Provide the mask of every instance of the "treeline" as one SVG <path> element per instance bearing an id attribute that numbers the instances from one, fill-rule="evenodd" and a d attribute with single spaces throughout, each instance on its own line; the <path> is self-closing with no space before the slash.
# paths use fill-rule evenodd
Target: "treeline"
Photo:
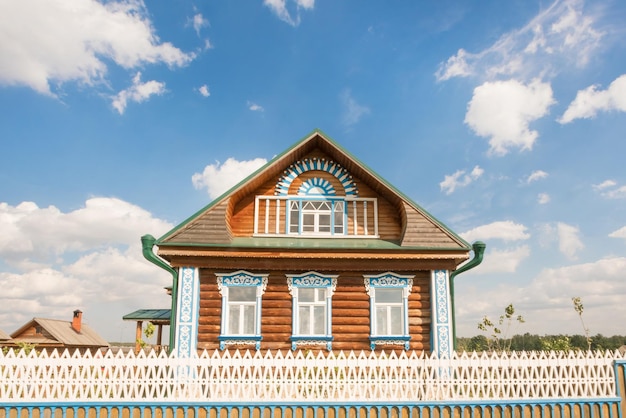
<path id="1" fill-rule="evenodd" d="M 626 344 L 626 336 L 615 336 L 607 337 L 600 334 L 590 337 L 590 342 L 584 335 L 547 335 L 543 336 L 526 333 L 522 335 L 516 335 L 505 341 L 500 339 L 500 346 L 505 346 L 508 351 L 530 351 L 553 350 L 557 351 L 566 350 L 601 350 L 616 350 Z M 484 335 L 479 335 L 472 337 L 457 337 L 456 351 L 491 351 L 494 347 L 494 341 L 489 339 Z"/>

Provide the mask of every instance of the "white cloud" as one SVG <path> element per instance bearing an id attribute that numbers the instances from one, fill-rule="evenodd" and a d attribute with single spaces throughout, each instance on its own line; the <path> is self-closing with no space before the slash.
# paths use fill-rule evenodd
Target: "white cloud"
<path id="1" fill-rule="evenodd" d="M 580 232 L 578 228 L 564 223 L 559 222 L 557 225 L 557 231 L 559 243 L 559 251 L 570 259 L 577 259 L 577 252 L 585 248 L 579 237 Z"/>
<path id="2" fill-rule="evenodd" d="M 464 187 L 468 185 L 482 176 L 485 170 L 476 165 L 468 175 L 464 170 L 458 170 L 453 174 L 444 176 L 444 180 L 439 183 L 441 191 L 448 195 L 454 192 L 457 188 Z"/>
<path id="3" fill-rule="evenodd" d="M 514 273 L 522 262 L 530 256 L 530 249 L 528 245 L 522 245 L 515 248 L 509 249 L 495 249 L 488 251 L 485 255 L 482 263 L 476 268 L 476 272 L 480 274 L 497 273 Z"/>
<path id="4" fill-rule="evenodd" d="M 594 188 L 598 190 L 602 190 L 613 187 L 617 185 L 616 181 L 609 179 L 610 180 L 606 180 L 600 184 L 592 186 L 594 187 Z"/>
<path id="5" fill-rule="evenodd" d="M 261 106 L 253 102 L 249 101 L 247 101 L 247 105 L 250 111 L 256 111 L 263 112 L 264 110 L 265 109 Z"/>
<path id="6" fill-rule="evenodd" d="M 208 97 L 210 96 L 210 92 L 209 87 L 205 84 L 198 88 L 198 92 L 204 97 Z"/>
<path id="7" fill-rule="evenodd" d="M 549 194 L 545 193 L 540 193 L 537 198 L 538 203 L 543 205 L 549 203 L 551 199 Z"/>
<path id="8" fill-rule="evenodd" d="M 209 25 L 209 21 L 203 17 L 204 16 L 200 13 L 196 13 L 191 19 L 191 23 L 198 36 L 200 36 L 200 32 L 202 28 L 210 26 Z"/>
<path id="9" fill-rule="evenodd" d="M 222 164 L 216 162 L 215 164 L 207 165 L 204 169 L 202 173 L 195 173 L 192 177 L 192 183 L 196 189 L 202 189 L 206 188 L 210 198 L 214 199 L 222 194 L 259 168 L 268 161 L 262 158 L 245 161 L 238 161 L 233 158 L 229 158 Z"/>
<path id="10" fill-rule="evenodd" d="M 350 89 L 344 89 L 340 95 L 340 100 L 343 107 L 343 124 L 348 127 L 350 127 L 358 123 L 363 116 L 370 114 L 370 109 L 366 106 L 360 104 L 353 98 Z"/>
<path id="11" fill-rule="evenodd" d="M 169 299 L 162 288 L 171 282 L 172 276 L 143 259 L 139 237 L 147 233 L 159 235 L 171 229 L 172 225 L 154 217 L 143 209 L 119 199 L 98 197 L 87 200 L 84 207 L 65 213 L 53 206 L 41 209 L 34 202 L 24 202 L 16 206 L 0 202 L 0 262 L 14 270 L 5 269 L 0 274 L 0 287 L 4 288 L 0 314 L 0 329 L 11 332 L 33 317 L 41 317 L 71 320 L 71 311 L 77 308 L 83 310 L 86 321 L 107 339 L 131 341 L 134 337 L 132 330 L 121 336 L 115 331 L 124 326 L 121 315 L 145 307 L 169 308 Z M 120 317 L 111 317 L 111 312 L 120 312 Z"/>
<path id="12" fill-rule="evenodd" d="M 183 52 L 168 42 L 161 42 L 155 32 L 142 0 L 101 2 L 94 0 L 21 0 L 0 2 L 0 63 L 0 84 L 26 86 L 40 93 L 52 96 L 56 95 L 51 89 L 51 84 L 59 85 L 71 81 L 92 85 L 105 81 L 109 62 L 125 69 L 131 69 L 151 64 L 164 63 L 170 66 L 183 66 L 195 58 L 193 54 Z"/>
<path id="13" fill-rule="evenodd" d="M 583 13 L 583 0 L 556 0 L 549 7 L 542 11 L 521 28 L 502 35 L 496 42 L 478 53 L 469 53 L 461 48 L 456 54 L 440 65 L 435 75 L 440 82 L 455 77 L 475 76 L 490 79 L 513 76 L 528 80 L 540 74 L 557 73 L 564 68 L 586 65 L 595 51 L 602 46 L 600 41 L 604 35 L 602 31 L 595 28 L 596 20 L 593 16 Z"/>
<path id="14" fill-rule="evenodd" d="M 542 270 L 529 284 L 511 283 L 501 283 L 486 289 L 473 286 L 471 280 L 457 280 L 456 290 L 461 297 L 457 299 L 459 335 L 466 336 L 476 335 L 476 324 L 485 314 L 491 318 L 497 318 L 508 303 L 514 303 L 517 313 L 522 314 L 526 321 L 523 327 L 513 332 L 522 334 L 526 332 L 544 334 L 583 334 L 579 318 L 573 308 L 571 297 L 582 296 L 585 307 L 584 316 L 586 325 L 592 335 L 599 333 L 606 335 L 621 335 L 623 326 L 619 321 L 611 321 L 606 318 L 626 318 L 626 306 L 623 302 L 623 296 L 626 292 L 626 283 L 623 279 L 623 273 L 626 269 L 626 257 L 611 257 L 592 262 Z M 482 265 L 465 274 L 469 275 L 475 271 L 479 273 Z"/>
<path id="15" fill-rule="evenodd" d="M 490 149 L 489 153 L 493 155 L 505 155 L 512 148 L 518 148 L 522 150 L 531 150 L 538 136 L 537 131 L 530 130 L 529 124 L 534 121 L 548 114 L 549 107 L 554 103 L 550 84 L 535 80 L 526 85 L 514 80 L 487 82 L 474 89 L 473 97 L 468 106 L 465 121 L 477 135 L 489 138 Z"/>
<path id="16" fill-rule="evenodd" d="M 512 221 L 498 221 L 492 223 L 480 226 L 460 234 L 467 241 L 472 242 L 477 240 L 486 241 L 493 239 L 498 239 L 507 242 L 511 241 L 526 240 L 530 238 L 530 235 L 527 231 L 527 227 L 521 224 L 516 223 Z"/>
<path id="17" fill-rule="evenodd" d="M 584 118 L 594 118 L 599 111 L 609 111 L 614 110 L 626 112 L 626 73 L 613 81 L 606 90 L 598 90 L 598 86 L 593 85 L 583 90 L 578 91 L 576 98 L 572 101 L 563 115 L 558 121 L 563 124 L 569 123 L 577 119 Z"/>
<path id="18" fill-rule="evenodd" d="M 82 252 L 104 247 L 130 243 L 139 245 L 139 234 L 148 233 L 164 233 L 172 226 L 166 222 L 152 217 L 150 213 L 134 205 L 117 198 L 95 197 L 87 200 L 84 207 L 70 212 L 64 213 L 54 206 L 39 208 L 34 202 L 24 202 L 14 207 L 5 203 L 0 203 L 0 228 L 3 232 L 0 236 L 0 259 L 14 265 L 25 260 L 55 262 L 57 257 L 71 252 Z"/>
<path id="19" fill-rule="evenodd" d="M 292 26 L 298 26 L 300 23 L 300 9 L 311 10 L 314 8 L 314 0 L 292 0 L 295 5 L 295 16 L 292 16 L 287 7 L 288 0 L 264 0 L 263 4 L 268 7 L 278 18 Z"/>
<path id="20" fill-rule="evenodd" d="M 535 181 L 548 177 L 548 173 L 544 171 L 540 170 L 536 170 L 529 175 L 526 181 L 527 185 Z"/>
<path id="21" fill-rule="evenodd" d="M 613 180 L 607 180 L 602 183 L 598 185 L 593 185 L 593 188 L 599 192 L 600 192 L 601 196 L 610 199 L 619 199 L 626 198 L 626 185 L 621 186 Z"/>
<path id="22" fill-rule="evenodd" d="M 140 103 L 146 101 L 153 95 L 162 95 L 165 91 L 165 83 L 159 82 L 153 80 L 145 82 L 146 83 L 141 82 L 141 73 L 137 72 L 132 81 L 132 86 L 127 89 L 121 91 L 116 95 L 112 97 L 112 104 L 119 114 L 123 114 L 127 106 L 128 102 L 133 102 Z"/>
<path id="23" fill-rule="evenodd" d="M 623 227 L 609 234 L 609 237 L 616 238 L 622 238 L 626 239 L 626 226 Z"/>

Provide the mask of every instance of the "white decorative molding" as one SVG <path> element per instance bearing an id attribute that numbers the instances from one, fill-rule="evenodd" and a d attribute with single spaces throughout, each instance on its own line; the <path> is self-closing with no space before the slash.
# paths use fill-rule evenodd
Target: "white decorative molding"
<path id="1" fill-rule="evenodd" d="M 401 275 L 391 272 L 388 272 L 377 275 L 364 275 L 364 283 L 367 294 L 371 297 L 370 290 L 371 287 L 401 287 L 405 288 L 407 292 L 403 297 L 408 297 L 412 289 L 414 275 Z"/>
<path id="2" fill-rule="evenodd" d="M 218 292 L 223 296 L 223 288 L 230 286 L 260 286 L 260 295 L 264 294 L 268 281 L 268 274 L 254 274 L 241 270 L 234 273 L 216 273 L 217 279 Z"/>
<path id="3" fill-rule="evenodd" d="M 182 357 L 186 357 L 190 356 L 195 352 L 197 345 L 197 328 L 199 312 L 199 269 L 190 267 L 181 267 L 179 273 L 179 286 L 177 306 L 177 313 L 175 335 L 175 346 L 177 354 Z"/>
<path id="4" fill-rule="evenodd" d="M 346 196 L 358 196 L 358 191 L 357 186 L 349 172 L 336 162 L 328 160 L 324 158 L 319 159 L 315 157 L 310 159 L 306 158 L 290 165 L 288 169 L 284 171 L 283 175 L 276 184 L 275 191 L 275 195 L 287 195 L 292 182 L 296 178 L 301 174 L 310 171 L 323 171 L 332 175 L 340 181 L 344 189 Z"/>
<path id="5" fill-rule="evenodd" d="M 293 288 L 300 287 L 327 287 L 329 294 L 326 296 L 332 297 L 336 289 L 337 283 L 337 275 L 324 275 L 313 271 L 302 274 L 286 275 L 289 293 L 294 296 Z"/>

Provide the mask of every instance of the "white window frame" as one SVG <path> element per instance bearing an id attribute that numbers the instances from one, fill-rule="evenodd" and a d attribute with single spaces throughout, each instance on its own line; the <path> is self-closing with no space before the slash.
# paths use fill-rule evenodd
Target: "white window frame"
<path id="1" fill-rule="evenodd" d="M 233 273 L 216 273 L 217 279 L 218 290 L 222 298 L 221 332 L 219 337 L 220 345 L 220 350 L 224 350 L 228 345 L 254 345 L 257 350 L 260 349 L 260 343 L 262 338 L 261 331 L 261 308 L 262 296 L 266 289 L 268 281 L 268 274 L 255 274 L 241 270 Z M 255 308 L 254 312 L 254 332 L 251 334 L 236 333 L 229 329 L 229 323 L 230 307 L 234 304 L 229 299 L 229 289 L 236 287 L 256 287 L 256 293 L 254 302 L 236 302 L 235 304 L 241 306 L 249 305 L 253 304 Z M 242 317 L 240 321 L 245 320 Z"/>
<path id="2" fill-rule="evenodd" d="M 315 197 L 311 196 L 295 197 L 288 198 L 287 209 L 287 220 L 286 224 L 287 230 L 287 234 L 291 235 L 308 236 L 342 236 L 346 234 L 346 228 L 347 218 L 346 209 L 347 207 L 345 199 L 338 197 Z M 313 231 L 304 231 L 304 214 L 314 216 Z M 309 209 L 304 207 L 308 202 L 321 203 L 325 203 L 331 207 L 328 209 Z M 320 224 L 319 220 L 321 215 L 328 215 L 330 220 L 330 224 L 322 226 L 330 228 L 328 231 L 320 231 Z M 341 203 L 342 208 L 337 210 L 337 203 Z M 297 219 L 293 219 L 293 213 L 297 212 Z M 340 223 L 336 223 L 337 219 L 340 219 Z M 291 230 L 293 226 L 298 230 Z"/>
<path id="3" fill-rule="evenodd" d="M 316 272 L 312 271 L 303 274 L 293 275 L 287 275 L 287 282 L 290 294 L 292 295 L 292 350 L 296 350 L 300 345 L 325 345 L 328 350 L 332 350 L 332 297 L 336 288 L 338 275 L 323 275 Z M 299 300 L 299 289 L 308 288 L 322 289 L 324 294 L 323 301 L 318 301 L 314 303 L 307 303 L 303 306 L 324 306 L 324 334 L 314 334 L 300 331 L 300 308 L 302 304 Z"/>
<path id="4" fill-rule="evenodd" d="M 377 345 L 402 345 L 408 351 L 410 338 L 408 324 L 408 298 L 412 290 L 414 275 L 401 275 L 391 272 L 387 272 L 377 275 L 364 275 L 364 282 L 366 291 L 370 299 L 370 346 L 373 351 Z M 400 306 L 402 310 L 401 314 L 402 318 L 402 334 L 380 334 L 377 328 L 377 319 L 376 314 L 378 306 Z M 397 289 L 402 289 L 402 299 L 400 303 L 380 303 L 376 301 L 376 289 Z"/>

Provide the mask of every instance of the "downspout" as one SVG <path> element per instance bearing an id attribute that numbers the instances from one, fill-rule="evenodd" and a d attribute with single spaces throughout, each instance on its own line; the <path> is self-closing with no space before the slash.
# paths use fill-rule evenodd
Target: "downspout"
<path id="1" fill-rule="evenodd" d="M 142 247 L 142 252 L 145 259 L 172 274 L 173 280 L 172 284 L 171 301 L 170 331 L 169 342 L 169 352 L 171 353 L 174 348 L 175 342 L 176 311 L 177 301 L 178 273 L 168 264 L 161 258 L 154 254 L 153 249 L 157 240 L 151 235 L 148 234 L 141 237 Z"/>
<path id="2" fill-rule="evenodd" d="M 450 290 L 451 304 L 452 326 L 453 348 L 455 351 L 457 347 L 456 334 L 456 322 L 455 307 L 454 284 L 454 280 L 457 275 L 478 266 L 482 262 L 486 245 L 483 241 L 477 241 L 472 244 L 472 248 L 474 253 L 474 258 L 450 274 Z"/>

